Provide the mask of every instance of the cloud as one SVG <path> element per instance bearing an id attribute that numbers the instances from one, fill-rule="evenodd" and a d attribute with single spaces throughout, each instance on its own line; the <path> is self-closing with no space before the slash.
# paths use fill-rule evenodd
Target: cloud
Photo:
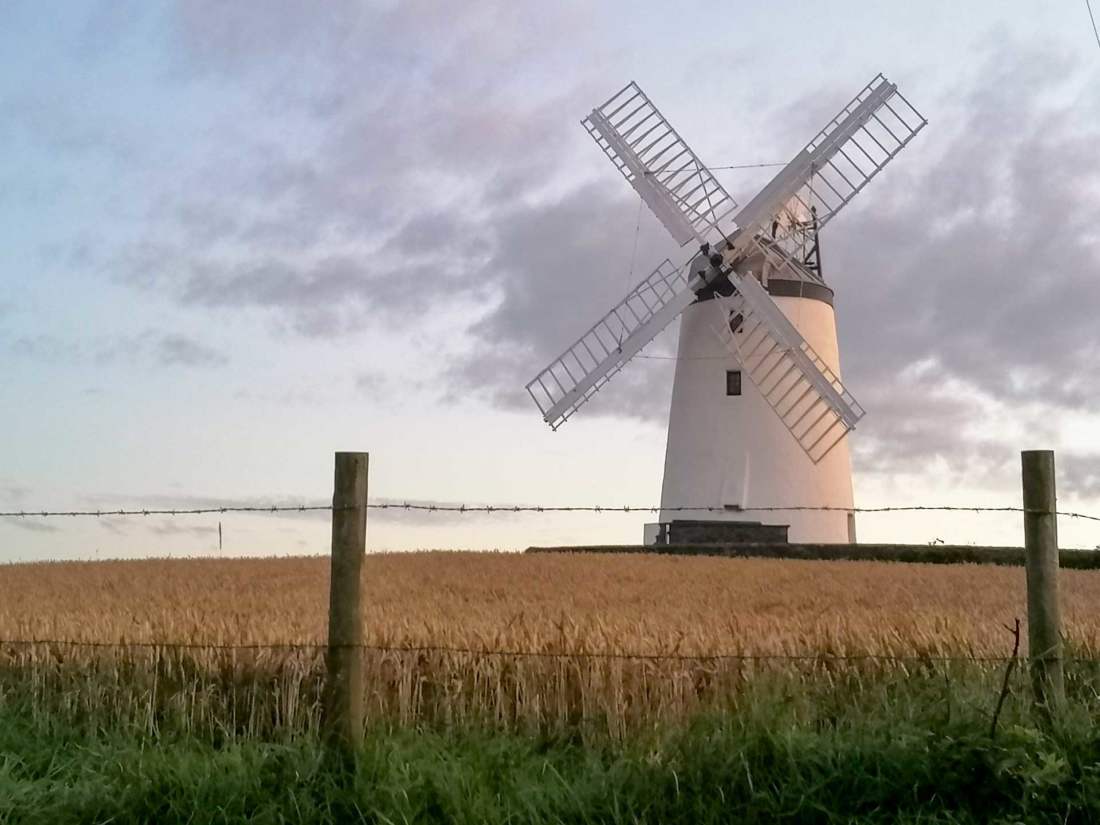
<path id="1" fill-rule="evenodd" d="M 81 348 L 77 344 L 65 341 L 53 335 L 41 333 L 40 334 L 20 336 L 7 343 L 7 350 L 12 356 L 45 363 L 55 363 L 75 360 L 80 356 Z"/>
<path id="2" fill-rule="evenodd" d="M 1073 496 L 1080 499 L 1100 499 L 1100 455 L 1093 454 L 1063 455 L 1056 456 L 1059 491 L 1059 496 Z"/>
<path id="3" fill-rule="evenodd" d="M 258 307 L 285 311 L 295 332 L 310 337 L 334 337 L 362 328 L 364 320 L 388 314 L 404 319 L 421 301 L 418 280 L 411 273 L 404 278 L 398 273 L 388 273 L 380 277 L 371 277 L 361 261 L 348 256 L 337 256 L 314 262 L 298 264 L 283 260 L 256 261 L 239 267 L 208 265 L 196 269 L 184 283 L 180 299 L 185 304 L 216 308 Z M 446 276 L 439 278 L 439 288 L 448 289 Z"/>
<path id="4" fill-rule="evenodd" d="M 278 335 L 335 339 L 377 325 L 402 346 L 415 342 L 436 357 L 445 398 L 474 397 L 496 407 L 533 411 L 524 384 L 665 257 L 684 258 L 644 209 L 637 252 L 632 254 L 638 201 L 581 134 L 575 118 L 607 93 L 606 79 L 568 58 L 585 50 L 546 49 L 531 61 L 528 46 L 592 38 L 584 6 L 551 4 L 534 15 L 491 1 L 470 3 L 456 19 L 417 1 L 385 8 L 342 2 L 316 6 L 283 0 L 276 6 L 203 2 L 177 6 L 172 27 L 179 72 L 214 85 L 241 102 L 232 117 L 213 121 L 196 153 L 203 161 L 164 183 L 140 238 L 114 250 L 105 268 L 125 284 L 169 298 L 192 312 L 262 313 Z M 956 85 L 937 99 L 917 100 L 931 124 L 822 236 L 826 275 L 834 286 L 846 382 L 869 411 L 854 440 L 858 468 L 874 472 L 910 469 L 940 459 L 957 468 L 999 469 L 1016 448 L 1008 439 L 1064 411 L 1097 408 L 1094 364 L 1100 356 L 1100 329 L 1093 317 L 1100 302 L 1100 233 L 1093 218 L 1100 210 L 1100 100 L 1088 71 L 1046 47 L 1027 48 L 1004 39 L 974 51 Z M 671 390 L 672 362 L 638 360 L 615 378 L 583 412 L 662 422 Z M 760 151 L 769 160 L 797 149 L 851 92 L 830 88 L 760 115 L 771 145 L 789 149 Z M 652 345 L 651 353 L 673 353 L 675 326 Z M 359 390 L 377 389 L 379 376 L 362 375 Z M 214 364 L 218 356 L 192 353 L 195 363 Z M 980 426 L 989 415 L 1004 419 L 998 429 Z"/>
<path id="5" fill-rule="evenodd" d="M 938 101 L 939 115 L 916 140 L 927 141 L 915 166 L 903 155 L 864 195 L 870 205 L 830 226 L 822 242 L 836 291 L 847 384 L 869 404 L 865 430 L 877 444 L 878 458 L 871 463 L 897 467 L 939 456 L 960 466 L 998 449 L 1011 453 L 1011 447 L 988 421 L 981 397 L 1017 411 L 1016 420 L 1032 430 L 1049 431 L 1061 411 L 1097 408 L 1096 360 L 1100 353 L 1100 326 L 1095 321 L 1095 307 L 1100 305 L 1100 243 L 1091 217 L 1100 211 L 1100 162 L 1096 104 L 1074 99 L 1065 79 L 1081 75 L 1048 55 L 1006 47 L 989 54 L 970 86 L 955 99 Z M 919 362 L 935 365 L 915 383 L 906 380 L 906 370 Z M 945 387 L 969 386 L 974 392 L 945 395 Z"/>
<path id="6" fill-rule="evenodd" d="M 121 536 L 129 535 L 131 533 L 133 524 L 132 520 L 125 517 L 101 517 L 96 520 L 99 527 L 114 535 Z"/>
<path id="7" fill-rule="evenodd" d="M 157 359 L 160 364 L 167 366 L 213 366 L 227 363 L 228 359 L 224 354 L 186 336 L 178 334 L 167 334 L 160 337 L 153 346 Z"/>
<path id="8" fill-rule="evenodd" d="M 218 534 L 217 526 L 186 524 L 182 524 L 168 520 L 159 520 L 142 526 L 157 536 L 173 536 L 182 535 L 200 537 L 207 537 Z"/>
<path id="9" fill-rule="evenodd" d="M 140 236 L 103 256 L 102 271 L 121 283 L 167 295 L 191 310 L 255 310 L 271 318 L 278 333 L 311 337 L 348 336 L 375 324 L 409 334 L 411 320 L 427 327 L 425 303 L 446 307 L 489 303 L 487 268 L 499 238 L 497 224 L 556 184 L 575 137 L 575 113 L 590 99 L 581 68 L 552 49 L 531 62 L 527 44 L 548 37 L 588 38 L 587 9 L 580 4 L 555 4 L 533 11 L 497 2 L 468 2 L 460 15 L 440 15 L 433 5 L 414 1 L 388 8 L 336 2 L 319 11 L 314 4 L 280 2 L 275 12 L 265 3 L 183 4 L 175 11 L 173 32 L 180 67 L 239 97 L 247 111 L 210 124 L 213 139 L 195 149 L 202 161 L 162 184 Z M 561 71 L 550 84 L 541 74 L 559 66 Z"/>
<path id="10" fill-rule="evenodd" d="M 0 521 L 13 527 L 30 532 L 39 533 L 54 533 L 58 532 L 62 529 L 55 525 L 40 519 L 36 519 L 29 517 L 4 517 Z"/>
<path id="11" fill-rule="evenodd" d="M 225 364 L 229 359 L 224 353 L 185 334 L 147 330 L 136 335 L 81 342 L 66 340 L 58 336 L 46 333 L 15 338 L 7 344 L 7 351 L 14 356 L 44 363 L 94 363 L 100 365 L 119 363 L 144 363 L 162 367 L 213 367 Z"/>
<path id="12" fill-rule="evenodd" d="M 22 484 L 0 484 L 0 501 L 18 503 L 26 500 L 32 489 Z"/>
<path id="13" fill-rule="evenodd" d="M 631 268 L 631 237 L 638 212 L 630 197 L 612 195 L 612 190 L 626 187 L 592 183 L 551 202 L 516 210 L 498 223 L 499 246 L 484 270 L 495 289 L 495 307 L 469 329 L 474 346 L 457 361 L 451 376 L 453 392 L 479 391 L 498 405 L 535 410 L 523 387 L 543 367 L 580 336 L 668 254 L 679 254 L 674 243 L 664 240 L 649 219 Z M 622 415 L 656 420 L 667 414 L 672 372 L 669 362 L 636 360 L 616 378 L 585 413 Z M 668 352 L 673 341 L 666 335 L 651 351 Z"/>

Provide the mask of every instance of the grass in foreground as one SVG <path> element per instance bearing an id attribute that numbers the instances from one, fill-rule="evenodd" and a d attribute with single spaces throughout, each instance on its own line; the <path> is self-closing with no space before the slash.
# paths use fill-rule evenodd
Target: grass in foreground
<path id="1" fill-rule="evenodd" d="M 995 696 L 958 681 L 946 697 L 932 679 L 919 678 L 851 691 L 849 685 L 796 687 L 773 681 L 742 702 L 737 713 L 699 717 L 690 724 L 635 733 L 624 741 L 587 741 L 566 731 L 542 736 L 468 729 L 375 728 L 369 734 L 353 773 L 343 773 L 330 763 L 314 736 L 274 744 L 241 738 L 218 747 L 189 735 L 141 736 L 135 729 L 76 729 L 60 718 L 28 713 L 12 697 L 0 710 L 0 823 L 244 823 L 364 822 L 393 823 L 685 823 L 750 822 L 845 823 L 1080 823 L 1100 821 L 1100 735 L 1095 711 L 1076 701 L 1058 732 L 1044 734 L 1029 723 L 1024 702 L 1011 700 L 995 737 L 991 737 L 989 713 Z"/>

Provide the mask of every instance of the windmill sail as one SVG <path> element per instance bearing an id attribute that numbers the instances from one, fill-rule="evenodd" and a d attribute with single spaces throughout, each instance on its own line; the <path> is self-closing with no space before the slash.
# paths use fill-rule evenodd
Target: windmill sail
<path id="1" fill-rule="evenodd" d="M 695 299 L 686 266 L 676 267 L 667 259 L 632 290 L 602 318 L 525 386 L 548 423 L 554 430 L 568 418 Z"/>
<path id="2" fill-rule="evenodd" d="M 819 229 L 827 223 L 893 159 L 928 122 L 883 75 L 879 74 L 858 93 L 734 218 L 747 236 L 770 230 L 777 220 L 794 205 L 802 212 L 813 215 Z M 773 249 L 796 257 L 797 235 L 782 230 L 775 235 Z"/>
<path id="3" fill-rule="evenodd" d="M 731 297 L 714 296 L 725 310 L 724 318 L 728 321 L 714 329 L 730 351 L 738 357 L 746 374 L 815 465 L 852 429 L 864 414 L 863 409 L 777 306 L 753 276 L 734 273 L 730 277 L 737 290 Z"/>
<path id="4" fill-rule="evenodd" d="M 582 123 L 599 145 L 677 241 L 683 246 L 693 240 L 699 243 L 715 243 L 724 236 L 723 222 L 727 223 L 737 204 L 637 85 L 632 82 L 601 106 L 596 108 Z"/>

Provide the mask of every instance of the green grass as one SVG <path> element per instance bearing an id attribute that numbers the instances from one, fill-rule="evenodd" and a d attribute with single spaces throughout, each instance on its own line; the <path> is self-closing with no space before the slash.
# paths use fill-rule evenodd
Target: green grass
<path id="1" fill-rule="evenodd" d="M 1019 678 L 994 739 L 989 733 L 996 678 L 976 679 L 929 671 L 874 681 L 823 678 L 818 684 L 764 679 L 723 715 L 700 718 L 685 727 L 640 732 L 624 742 L 595 741 L 568 730 L 542 736 L 475 730 L 380 728 L 371 730 L 352 770 L 342 771 L 311 736 L 271 743 L 239 738 L 216 745 L 184 734 L 141 735 L 137 730 L 83 724 L 28 709 L 9 693 L 0 709 L 0 823 L 288 823 L 321 822 L 436 823 L 881 823 L 1083 823 L 1100 821 L 1100 716 L 1085 694 L 1090 685 L 1078 682 L 1064 724 L 1046 734 L 1031 724 Z"/>

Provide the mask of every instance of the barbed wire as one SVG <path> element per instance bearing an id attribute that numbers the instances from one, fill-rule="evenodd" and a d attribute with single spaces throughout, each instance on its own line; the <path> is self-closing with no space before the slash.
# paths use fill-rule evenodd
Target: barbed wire
<path id="1" fill-rule="evenodd" d="M 514 658 L 662 661 L 723 661 L 856 662 L 936 663 L 955 662 L 978 663 L 1002 663 L 1027 660 L 1026 656 L 977 656 L 933 654 L 920 654 L 742 653 L 723 652 L 713 653 L 646 653 L 634 651 L 537 651 L 518 649 L 497 649 L 462 646 L 432 645 L 329 644 L 318 642 L 223 643 L 135 641 L 107 641 L 52 639 L 0 639 L 0 645 L 30 647 L 48 646 L 99 649 L 122 649 L 133 648 L 150 650 L 165 649 L 226 651 L 251 650 L 300 650 L 323 651 L 330 648 L 353 649 L 385 653 L 444 654 Z M 1100 664 L 1100 659 L 1093 657 L 1070 657 L 1061 658 L 1065 662 Z"/>
<path id="2" fill-rule="evenodd" d="M 334 511 L 333 505 L 277 505 L 273 506 L 226 506 L 222 507 L 155 509 L 70 510 L 66 511 L 34 510 L 4 511 L 0 513 L 0 517 L 100 517 L 123 516 L 155 516 L 164 515 L 169 516 L 238 513 L 274 513 L 289 512 Z M 339 509 L 355 509 L 353 508 L 335 508 Z"/>
<path id="3" fill-rule="evenodd" d="M 740 509 L 732 509 L 722 506 L 673 506 L 663 507 L 658 505 L 642 506 L 521 506 L 499 505 L 448 505 L 397 503 L 368 504 L 368 509 L 400 509 L 433 512 L 483 513 L 534 512 L 589 512 L 593 513 L 676 512 L 712 512 L 735 513 L 806 511 L 815 512 L 872 513 L 922 511 L 949 511 L 979 513 L 986 512 L 1001 512 L 1045 514 L 1049 511 L 1010 506 L 998 507 L 944 505 L 924 505 L 869 507 L 814 506 L 808 505 L 773 506 L 753 506 Z M 1054 515 L 1100 521 L 1100 516 L 1059 510 Z"/>
<path id="4" fill-rule="evenodd" d="M 869 514 L 877 513 L 934 511 L 941 512 L 1047 514 L 1048 511 L 1012 506 L 912 505 L 872 507 L 850 507 L 815 505 L 752 506 L 741 509 L 732 509 L 724 506 L 702 505 L 669 506 L 535 505 L 424 504 L 409 502 L 375 502 L 367 504 L 367 510 L 396 510 L 463 514 L 550 513 L 576 513 L 581 512 L 601 514 L 631 513 L 692 512 L 752 513 L 757 512 L 835 512 Z M 347 510 L 355 507 L 335 508 L 331 505 L 275 505 L 271 506 L 238 506 L 160 509 L 62 510 L 55 511 L 32 509 L 0 512 L 0 517 L 13 518 L 142 516 L 171 516 L 240 513 L 254 513 L 258 514 Z M 1056 516 L 1100 522 L 1100 516 L 1070 511 L 1055 511 Z"/>

